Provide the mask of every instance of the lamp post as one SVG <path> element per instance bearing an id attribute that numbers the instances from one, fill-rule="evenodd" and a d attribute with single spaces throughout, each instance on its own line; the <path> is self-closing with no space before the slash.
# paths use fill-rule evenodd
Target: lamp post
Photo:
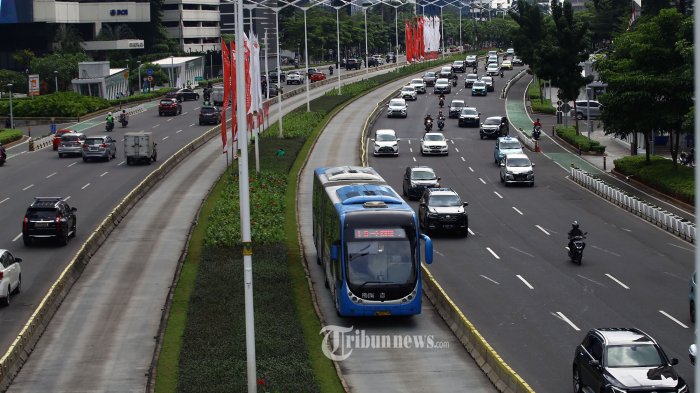
<path id="1" fill-rule="evenodd" d="M 210 79 L 212 79 L 214 78 L 213 67 L 213 54 L 216 49 L 216 47 L 214 44 L 213 47 L 211 54 L 210 52 Z"/>
<path id="2" fill-rule="evenodd" d="M 138 69 L 138 81 L 139 91 L 140 89 L 142 93 L 143 91 L 143 82 L 141 79 L 140 68 L 141 70 L 141 61 L 137 61 Z"/>
<path id="3" fill-rule="evenodd" d="M 310 112 L 310 82 L 308 72 L 309 67 L 308 60 L 308 47 L 307 24 L 307 11 L 313 7 L 320 5 L 324 5 L 326 3 L 320 2 L 316 3 L 312 1 L 305 6 L 300 6 L 294 3 L 288 3 L 291 5 L 302 10 L 304 14 L 304 44 L 305 50 L 304 54 L 305 60 L 305 68 L 302 74 L 305 78 L 306 90 L 306 100 L 307 112 Z M 299 49 L 300 44 L 298 44 Z"/>
<path id="4" fill-rule="evenodd" d="M 590 98 L 591 88 L 587 84 L 586 89 L 587 102 L 586 115 L 587 125 L 588 137 L 589 141 L 591 139 L 591 135 L 592 127 L 590 116 Z"/>
<path id="5" fill-rule="evenodd" d="M 339 9 L 349 4 L 346 0 L 340 0 L 343 4 L 338 6 L 334 6 L 330 1 L 327 5 L 335 9 L 336 11 L 336 28 L 337 38 L 336 63 L 339 67 L 340 63 L 340 45 L 339 22 Z M 338 66 L 338 71 L 336 72 L 338 85 L 337 86 L 338 90 L 338 94 L 341 94 L 341 77 L 340 72 Z"/>
<path id="6" fill-rule="evenodd" d="M 395 49 L 396 69 L 398 70 L 399 65 L 398 58 L 399 53 L 398 44 L 399 39 L 398 36 L 398 9 L 405 4 L 402 0 L 399 0 L 387 2 L 379 0 L 383 3 L 395 9 Z"/>
<path id="7" fill-rule="evenodd" d="M 54 73 L 55 85 L 55 92 L 58 92 L 58 85 L 57 78 L 58 72 L 59 71 L 55 70 L 52 72 Z"/>
<path id="8" fill-rule="evenodd" d="M 362 5 L 364 13 L 364 17 L 365 39 L 365 62 L 366 72 L 368 75 L 369 71 L 368 56 L 369 56 L 368 51 L 368 36 L 367 15 L 367 10 L 371 5 L 371 3 L 366 2 L 362 4 Z"/>
<path id="9" fill-rule="evenodd" d="M 12 83 L 6 85 L 9 89 L 9 93 L 10 97 L 9 98 L 10 118 L 10 128 L 12 129 L 14 128 L 13 109 L 13 96 L 12 89 L 13 85 Z"/>
<path id="10" fill-rule="evenodd" d="M 170 58 L 171 58 L 170 77 L 170 83 L 171 87 L 174 87 L 174 65 L 174 56 L 171 55 Z"/>

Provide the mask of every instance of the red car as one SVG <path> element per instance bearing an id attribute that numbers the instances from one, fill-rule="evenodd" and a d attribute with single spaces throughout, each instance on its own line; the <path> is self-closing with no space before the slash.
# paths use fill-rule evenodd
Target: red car
<path id="1" fill-rule="evenodd" d="M 54 151 L 58 150 L 61 140 L 61 136 L 66 133 L 74 132 L 74 130 L 68 129 L 60 129 L 59 131 L 58 129 L 54 135 L 52 142 L 52 146 Z"/>
<path id="2" fill-rule="evenodd" d="M 179 101 L 175 98 L 166 98 L 161 100 L 158 107 L 159 116 L 163 116 L 165 114 L 169 114 L 175 116 L 182 113 L 182 107 Z"/>
<path id="3" fill-rule="evenodd" d="M 326 75 L 322 72 L 318 71 L 313 73 L 312 73 L 310 77 L 310 81 L 313 82 L 321 81 L 326 79 Z"/>

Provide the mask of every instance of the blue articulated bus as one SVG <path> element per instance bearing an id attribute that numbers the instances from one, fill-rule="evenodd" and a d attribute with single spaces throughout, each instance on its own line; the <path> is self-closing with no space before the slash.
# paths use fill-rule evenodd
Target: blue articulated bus
<path id="1" fill-rule="evenodd" d="M 369 316 L 412 315 L 421 313 L 421 278 L 420 239 L 425 240 L 425 259 L 428 264 L 432 263 L 432 240 L 427 236 L 420 233 L 417 216 L 412 208 L 372 168 L 346 166 L 317 168 L 314 175 L 313 192 L 313 235 L 319 264 L 323 266 L 326 286 L 330 289 L 338 314 L 342 316 Z"/>

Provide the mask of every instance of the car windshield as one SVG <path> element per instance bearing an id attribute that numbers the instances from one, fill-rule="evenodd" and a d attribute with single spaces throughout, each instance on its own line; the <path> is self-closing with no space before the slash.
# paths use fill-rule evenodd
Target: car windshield
<path id="1" fill-rule="evenodd" d="M 605 355 L 605 365 L 612 368 L 625 367 L 656 367 L 664 365 L 663 357 L 655 345 L 649 344 L 635 344 L 631 345 L 622 345 L 608 346 Z"/>
<path id="2" fill-rule="evenodd" d="M 433 72 L 426 72 L 424 75 L 424 77 L 435 77 L 435 73 Z"/>
<path id="3" fill-rule="evenodd" d="M 444 141 L 445 139 L 443 135 L 439 134 L 426 134 L 425 136 L 425 140 L 430 141 Z"/>
<path id="4" fill-rule="evenodd" d="M 449 84 L 449 83 L 448 79 L 444 78 L 439 78 L 441 79 L 437 79 L 436 84 Z"/>
<path id="5" fill-rule="evenodd" d="M 400 240 L 364 241 L 347 241 L 347 272 L 349 284 L 362 285 L 369 282 L 374 283 L 405 283 L 414 277 L 414 267 L 410 242 L 405 239 Z"/>
<path id="6" fill-rule="evenodd" d="M 411 174 L 411 178 L 415 180 L 433 180 L 437 178 L 435 174 L 432 170 L 413 170 Z"/>
<path id="7" fill-rule="evenodd" d="M 387 133 L 380 133 L 376 135 L 376 141 L 395 141 L 396 139 L 395 135 L 394 135 Z"/>
<path id="8" fill-rule="evenodd" d="M 423 80 L 421 79 L 414 79 L 410 82 L 413 84 L 421 84 L 421 85 L 423 84 Z"/>
<path id="9" fill-rule="evenodd" d="M 458 107 L 462 107 L 466 104 L 462 101 L 452 101 L 450 105 L 451 107 L 455 107 L 460 108 Z"/>
<path id="10" fill-rule="evenodd" d="M 504 141 L 500 143 L 500 149 L 520 149 L 521 147 L 518 141 Z"/>
<path id="11" fill-rule="evenodd" d="M 461 61 L 455 61 L 453 64 L 453 65 L 458 66 L 464 65 L 463 64 L 463 62 Z"/>
<path id="12" fill-rule="evenodd" d="M 414 88 L 410 86 L 406 86 L 402 88 L 402 91 L 408 91 L 410 92 L 414 91 Z"/>
<path id="13" fill-rule="evenodd" d="M 507 161 L 507 166 L 510 167 L 527 167 L 531 166 L 529 159 L 525 158 L 509 158 Z"/>
<path id="14" fill-rule="evenodd" d="M 462 204 L 460 198 L 456 195 L 435 195 L 430 198 L 430 207 L 440 207 L 461 206 Z"/>
<path id="15" fill-rule="evenodd" d="M 498 118 L 487 118 L 485 122 L 483 123 L 486 125 L 499 125 L 500 123 L 500 119 Z"/>
<path id="16" fill-rule="evenodd" d="M 478 82 L 474 82 L 473 87 L 476 88 L 481 88 L 485 87 L 485 83 L 481 81 L 476 81 Z"/>
<path id="17" fill-rule="evenodd" d="M 478 115 L 478 111 L 473 108 L 466 108 L 462 110 L 461 114 L 464 115 Z"/>
<path id="18" fill-rule="evenodd" d="M 477 79 L 477 75 L 475 74 L 468 74 L 466 78 L 466 79 L 475 80 Z"/>
<path id="19" fill-rule="evenodd" d="M 101 138 L 89 138 L 84 141 L 84 143 L 87 145 L 99 145 L 105 143 L 105 141 Z"/>
<path id="20" fill-rule="evenodd" d="M 483 77 L 482 80 L 484 83 L 492 83 L 493 81 L 493 79 L 489 77 Z"/>
<path id="21" fill-rule="evenodd" d="M 401 100 L 393 100 L 391 101 L 390 102 L 390 106 L 401 106 L 405 105 L 405 101 Z"/>

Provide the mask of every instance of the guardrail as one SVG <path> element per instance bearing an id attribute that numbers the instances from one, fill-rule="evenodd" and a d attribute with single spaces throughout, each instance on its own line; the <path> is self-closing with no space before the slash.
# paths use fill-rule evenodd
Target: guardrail
<path id="1" fill-rule="evenodd" d="M 696 236 L 696 229 L 695 224 L 687 220 L 639 198 L 628 194 L 624 191 L 608 184 L 602 180 L 576 167 L 571 167 L 571 178 L 579 184 L 618 206 L 629 211 L 642 218 L 689 242 L 694 243 Z"/>

